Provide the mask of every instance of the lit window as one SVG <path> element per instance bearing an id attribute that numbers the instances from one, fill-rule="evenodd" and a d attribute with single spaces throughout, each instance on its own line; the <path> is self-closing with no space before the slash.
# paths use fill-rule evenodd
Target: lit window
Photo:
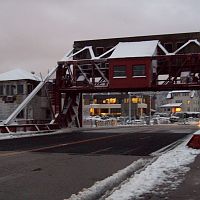
<path id="1" fill-rule="evenodd" d="M 141 103 L 142 101 L 142 99 L 138 97 L 134 97 L 133 99 L 132 97 L 132 103 Z"/>
<path id="2" fill-rule="evenodd" d="M 114 66 L 113 70 L 114 69 L 113 77 L 118 78 L 122 78 L 126 77 L 126 66 Z"/>
<path id="3" fill-rule="evenodd" d="M 138 98 L 132 98 L 132 103 L 138 103 Z"/>
<path id="4" fill-rule="evenodd" d="M 175 112 L 181 112 L 181 108 L 175 108 Z"/>
<path id="5" fill-rule="evenodd" d="M 110 102 L 111 104 L 115 104 L 116 102 L 116 98 L 110 98 Z"/>
<path id="6" fill-rule="evenodd" d="M 142 77 L 146 76 L 145 71 L 145 65 L 135 65 L 134 67 L 133 65 L 132 72 L 133 77 Z"/>
<path id="7" fill-rule="evenodd" d="M 94 108 L 90 108 L 90 115 L 94 115 Z"/>

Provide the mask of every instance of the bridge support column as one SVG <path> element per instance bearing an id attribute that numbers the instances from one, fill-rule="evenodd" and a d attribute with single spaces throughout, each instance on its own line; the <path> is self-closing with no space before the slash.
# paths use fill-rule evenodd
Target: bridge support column
<path id="1" fill-rule="evenodd" d="M 56 120 L 57 123 L 61 125 L 61 127 L 82 127 L 82 93 L 62 93 L 61 96 L 61 111 L 58 116 Z"/>

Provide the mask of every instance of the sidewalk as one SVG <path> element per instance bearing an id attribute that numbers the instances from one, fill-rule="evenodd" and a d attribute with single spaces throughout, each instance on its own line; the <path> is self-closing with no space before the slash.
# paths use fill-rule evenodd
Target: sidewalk
<path id="1" fill-rule="evenodd" d="M 184 179 L 183 180 L 176 189 L 167 191 L 165 190 L 166 189 L 162 190 L 164 188 L 158 188 L 158 193 L 154 194 L 145 195 L 144 199 L 147 200 L 147 199 L 150 200 L 200 200 L 200 155 L 198 155 L 193 163 L 189 165 L 190 169 L 186 174 L 185 177 L 180 177 Z"/>
<path id="2" fill-rule="evenodd" d="M 200 200 L 200 155 L 198 155 L 195 160 L 189 167 L 191 168 L 189 172 L 185 175 L 185 179 L 184 180 L 175 191 L 171 191 L 166 195 L 164 199 L 175 200 Z"/>

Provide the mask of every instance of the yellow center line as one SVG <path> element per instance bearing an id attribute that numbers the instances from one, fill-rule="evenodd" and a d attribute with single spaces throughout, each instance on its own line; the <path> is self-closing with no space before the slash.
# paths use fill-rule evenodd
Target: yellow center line
<path id="1" fill-rule="evenodd" d="M 28 152 L 32 152 L 46 150 L 56 148 L 72 145 L 80 144 L 89 142 L 98 141 L 110 138 L 113 138 L 129 134 L 131 133 L 121 133 L 123 134 L 119 134 L 111 136 L 106 136 L 92 139 L 82 140 L 77 141 L 73 142 L 66 143 L 60 144 L 44 147 L 32 149 L 26 150 L 25 151 L 13 152 L 2 154 L 0 154 L 0 157 L 12 156 L 20 154 L 23 154 Z"/>

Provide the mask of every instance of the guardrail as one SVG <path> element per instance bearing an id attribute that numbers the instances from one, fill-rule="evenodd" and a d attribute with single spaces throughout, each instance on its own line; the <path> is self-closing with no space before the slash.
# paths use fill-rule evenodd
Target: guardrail
<path id="1" fill-rule="evenodd" d="M 18 125 L 14 125 L 0 126 L 0 133 L 8 133 L 15 132 L 13 133 L 20 132 L 32 132 L 49 131 L 53 131 L 61 128 L 60 127 L 58 124 L 20 124 Z"/>

